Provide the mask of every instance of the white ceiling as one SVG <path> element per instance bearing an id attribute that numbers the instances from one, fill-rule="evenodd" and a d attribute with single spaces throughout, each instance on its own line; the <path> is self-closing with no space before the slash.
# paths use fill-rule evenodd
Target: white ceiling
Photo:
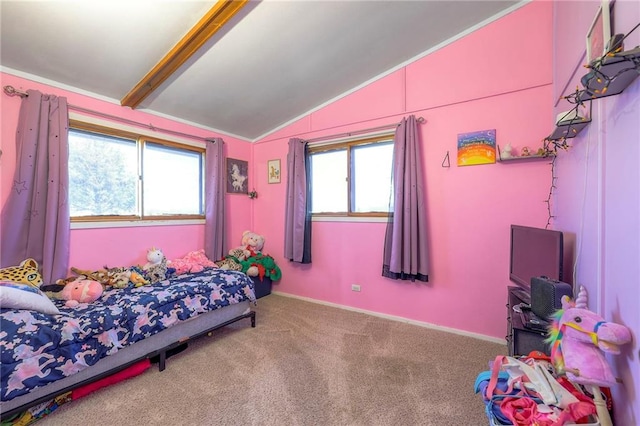
<path id="1" fill-rule="evenodd" d="M 450 0 L 446 1 L 328 1 L 283 1 L 251 1 L 166 81 L 136 108 L 251 141 L 263 136 L 439 47 L 486 24 L 522 5 L 521 1 Z M 0 1 L 1 28 L 0 63 L 3 71 L 118 103 L 214 5 L 215 1 L 161 0 L 6 1 Z"/>

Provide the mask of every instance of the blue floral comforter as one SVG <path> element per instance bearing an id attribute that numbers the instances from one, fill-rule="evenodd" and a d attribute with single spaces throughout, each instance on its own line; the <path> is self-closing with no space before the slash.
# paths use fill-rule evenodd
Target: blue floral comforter
<path id="1" fill-rule="evenodd" d="M 106 290 L 98 301 L 68 309 L 60 300 L 55 302 L 62 315 L 49 315 L 27 310 L 2 309 L 0 313 L 0 339 L 1 401 L 7 401 L 27 393 L 32 389 L 74 374 L 127 346 L 201 313 L 247 300 L 255 301 L 253 283 L 245 273 L 208 268 L 199 273 L 182 275 L 151 285 L 134 288 Z"/>

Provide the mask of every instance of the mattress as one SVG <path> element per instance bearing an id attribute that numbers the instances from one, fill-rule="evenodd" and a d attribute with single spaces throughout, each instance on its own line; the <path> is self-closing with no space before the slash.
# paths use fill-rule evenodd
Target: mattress
<path id="1" fill-rule="evenodd" d="M 2 396 L 0 411 L 5 414 L 9 411 L 91 379 L 100 378 L 143 358 L 159 354 L 163 356 L 166 349 L 184 340 L 237 318 L 245 317 L 250 310 L 250 303 L 255 301 L 252 281 L 243 273 L 211 268 L 196 274 L 187 274 L 149 286 L 127 290 L 109 289 L 96 303 L 71 309 L 59 304 L 62 315 L 49 315 L 28 311 L 3 309 L 0 318 L 3 334 L 1 342 Z"/>

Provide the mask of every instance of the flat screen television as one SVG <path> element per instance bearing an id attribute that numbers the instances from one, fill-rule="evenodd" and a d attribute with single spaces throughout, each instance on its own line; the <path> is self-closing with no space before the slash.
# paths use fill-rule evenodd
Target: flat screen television
<path id="1" fill-rule="evenodd" d="M 510 234 L 510 280 L 529 292 L 530 288 L 531 277 L 545 276 L 558 281 L 563 281 L 563 233 L 559 231 L 516 225 L 511 225 Z"/>

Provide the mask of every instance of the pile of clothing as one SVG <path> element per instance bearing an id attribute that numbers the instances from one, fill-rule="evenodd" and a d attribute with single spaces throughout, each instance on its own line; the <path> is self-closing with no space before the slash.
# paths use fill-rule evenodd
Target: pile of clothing
<path id="1" fill-rule="evenodd" d="M 581 386 L 573 383 L 564 376 L 557 375 L 549 357 L 541 352 L 534 351 L 525 357 L 498 356 L 489 363 L 489 370 L 479 373 L 475 383 L 475 392 L 481 394 L 491 426 L 510 425 L 524 426 L 533 425 L 546 426 L 572 424 L 599 425 L 594 402 L 591 395 Z M 607 401 L 612 401 L 608 388 L 602 388 Z"/>

